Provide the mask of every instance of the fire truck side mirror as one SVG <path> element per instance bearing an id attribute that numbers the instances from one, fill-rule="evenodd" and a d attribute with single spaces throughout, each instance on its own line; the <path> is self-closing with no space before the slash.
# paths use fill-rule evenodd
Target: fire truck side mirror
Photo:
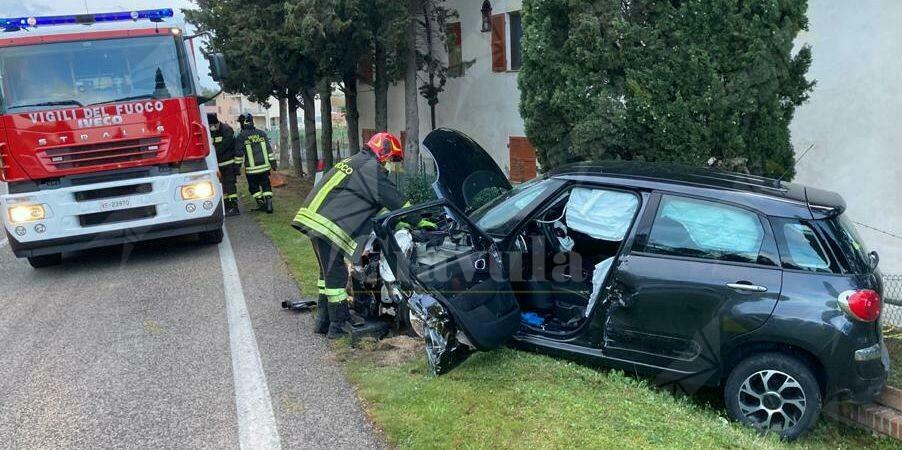
<path id="1" fill-rule="evenodd" d="M 229 70 L 224 55 L 221 53 L 211 53 L 206 56 L 210 64 L 210 75 L 213 80 L 218 82 L 229 76 Z"/>

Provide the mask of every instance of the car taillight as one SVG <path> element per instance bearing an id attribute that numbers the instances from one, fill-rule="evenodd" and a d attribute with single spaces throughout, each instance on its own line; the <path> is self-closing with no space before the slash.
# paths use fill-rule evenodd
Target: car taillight
<path id="1" fill-rule="evenodd" d="M 857 320 L 867 322 L 873 322 L 879 317 L 882 307 L 882 300 L 879 294 L 875 290 L 866 289 L 864 290 L 852 290 L 841 293 L 838 300 L 841 307 L 846 314 Z"/>

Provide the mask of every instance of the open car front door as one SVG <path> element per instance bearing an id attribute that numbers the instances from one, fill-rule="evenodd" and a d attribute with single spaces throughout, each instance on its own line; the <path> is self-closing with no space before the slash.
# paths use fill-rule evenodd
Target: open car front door
<path id="1" fill-rule="evenodd" d="M 509 340 L 519 329 L 520 310 L 510 284 L 507 271 L 493 240 L 481 231 L 455 206 L 447 200 L 440 200 L 402 210 L 380 217 L 375 225 L 376 233 L 382 244 L 383 256 L 387 260 L 400 287 L 408 296 L 409 308 L 424 322 L 427 362 L 430 370 L 436 375 L 444 373 L 457 366 L 474 350 L 489 350 L 499 347 Z M 417 223 L 424 218 L 438 224 L 437 231 L 397 231 L 401 223 Z"/>

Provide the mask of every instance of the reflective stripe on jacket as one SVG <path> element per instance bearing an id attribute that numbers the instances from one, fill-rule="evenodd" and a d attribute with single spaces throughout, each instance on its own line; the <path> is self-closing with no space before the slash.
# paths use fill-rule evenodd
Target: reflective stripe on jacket
<path id="1" fill-rule="evenodd" d="M 265 133 L 256 129 L 245 129 L 238 135 L 236 146 L 239 152 L 243 152 L 242 158 L 246 174 L 254 174 L 268 172 L 272 169 L 272 162 L 276 159 L 271 145 Z"/>
<path id="2" fill-rule="evenodd" d="M 405 205 L 403 197 L 389 177 L 386 169 L 379 164 L 374 155 L 368 148 L 337 163 L 312 190 L 294 219 L 293 226 L 303 232 L 327 239 L 349 256 L 354 254 L 360 240 L 366 239 L 372 230 L 370 220 L 384 208 L 391 210 L 399 209 Z"/>

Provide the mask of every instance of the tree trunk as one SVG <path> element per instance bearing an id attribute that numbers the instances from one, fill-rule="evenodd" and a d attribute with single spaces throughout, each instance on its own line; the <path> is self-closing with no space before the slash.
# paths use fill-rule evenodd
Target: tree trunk
<path id="1" fill-rule="evenodd" d="M 293 93 L 289 95 L 288 102 L 289 124 L 291 140 L 291 162 L 294 169 L 294 174 L 298 177 L 303 177 L 304 175 L 301 159 L 301 150 L 297 112 L 299 104 L 296 94 Z"/>
<path id="2" fill-rule="evenodd" d="M 324 170 L 327 171 L 334 165 L 333 144 L 333 132 L 331 118 L 332 113 L 331 96 L 331 89 L 332 85 L 330 81 L 325 81 L 321 83 L 319 92 L 321 104 L 321 108 L 322 152 L 324 164 Z"/>
<path id="3" fill-rule="evenodd" d="M 434 57 L 433 36 L 433 25 L 429 8 L 429 5 L 425 2 L 421 3 L 424 21 L 423 21 L 425 29 L 424 32 L 427 42 L 427 57 L 432 61 Z M 435 92 L 427 99 L 430 110 L 430 120 L 431 130 L 436 130 L 436 105 L 438 102 Z M 428 70 L 429 82 L 429 86 L 435 88 L 435 70 Z"/>
<path id="4" fill-rule="evenodd" d="M 419 121 L 417 67 L 417 23 L 420 0 L 409 0 L 408 6 L 410 14 L 407 33 L 407 47 L 405 57 L 406 68 L 405 73 L 405 125 L 406 131 L 405 154 L 405 168 L 407 173 L 412 174 L 417 173 L 419 166 Z"/>
<path id="5" fill-rule="evenodd" d="M 387 55 L 383 45 L 378 38 L 375 41 L 375 56 L 374 69 L 375 77 L 374 84 L 375 106 L 375 128 L 377 132 L 388 131 L 388 97 L 387 62 Z"/>
<path id="6" fill-rule="evenodd" d="M 361 147 L 360 141 L 359 114 L 357 102 L 357 77 L 356 73 L 349 73 L 344 75 L 343 80 L 346 105 L 346 120 L 348 131 L 348 137 L 349 155 L 353 155 L 359 151 Z"/>
<path id="7" fill-rule="evenodd" d="M 317 148 L 315 114 L 316 116 L 315 97 L 315 87 L 308 87 L 301 90 L 301 94 L 303 102 L 302 106 L 304 114 L 305 145 L 307 168 L 307 177 L 314 177 L 317 170 L 318 155 Z"/>
<path id="8" fill-rule="evenodd" d="M 280 129 L 279 144 L 279 166 L 282 170 L 289 168 L 290 164 L 290 127 L 288 123 L 288 111 L 287 100 L 283 98 L 278 98 L 279 104 L 279 125 Z"/>

